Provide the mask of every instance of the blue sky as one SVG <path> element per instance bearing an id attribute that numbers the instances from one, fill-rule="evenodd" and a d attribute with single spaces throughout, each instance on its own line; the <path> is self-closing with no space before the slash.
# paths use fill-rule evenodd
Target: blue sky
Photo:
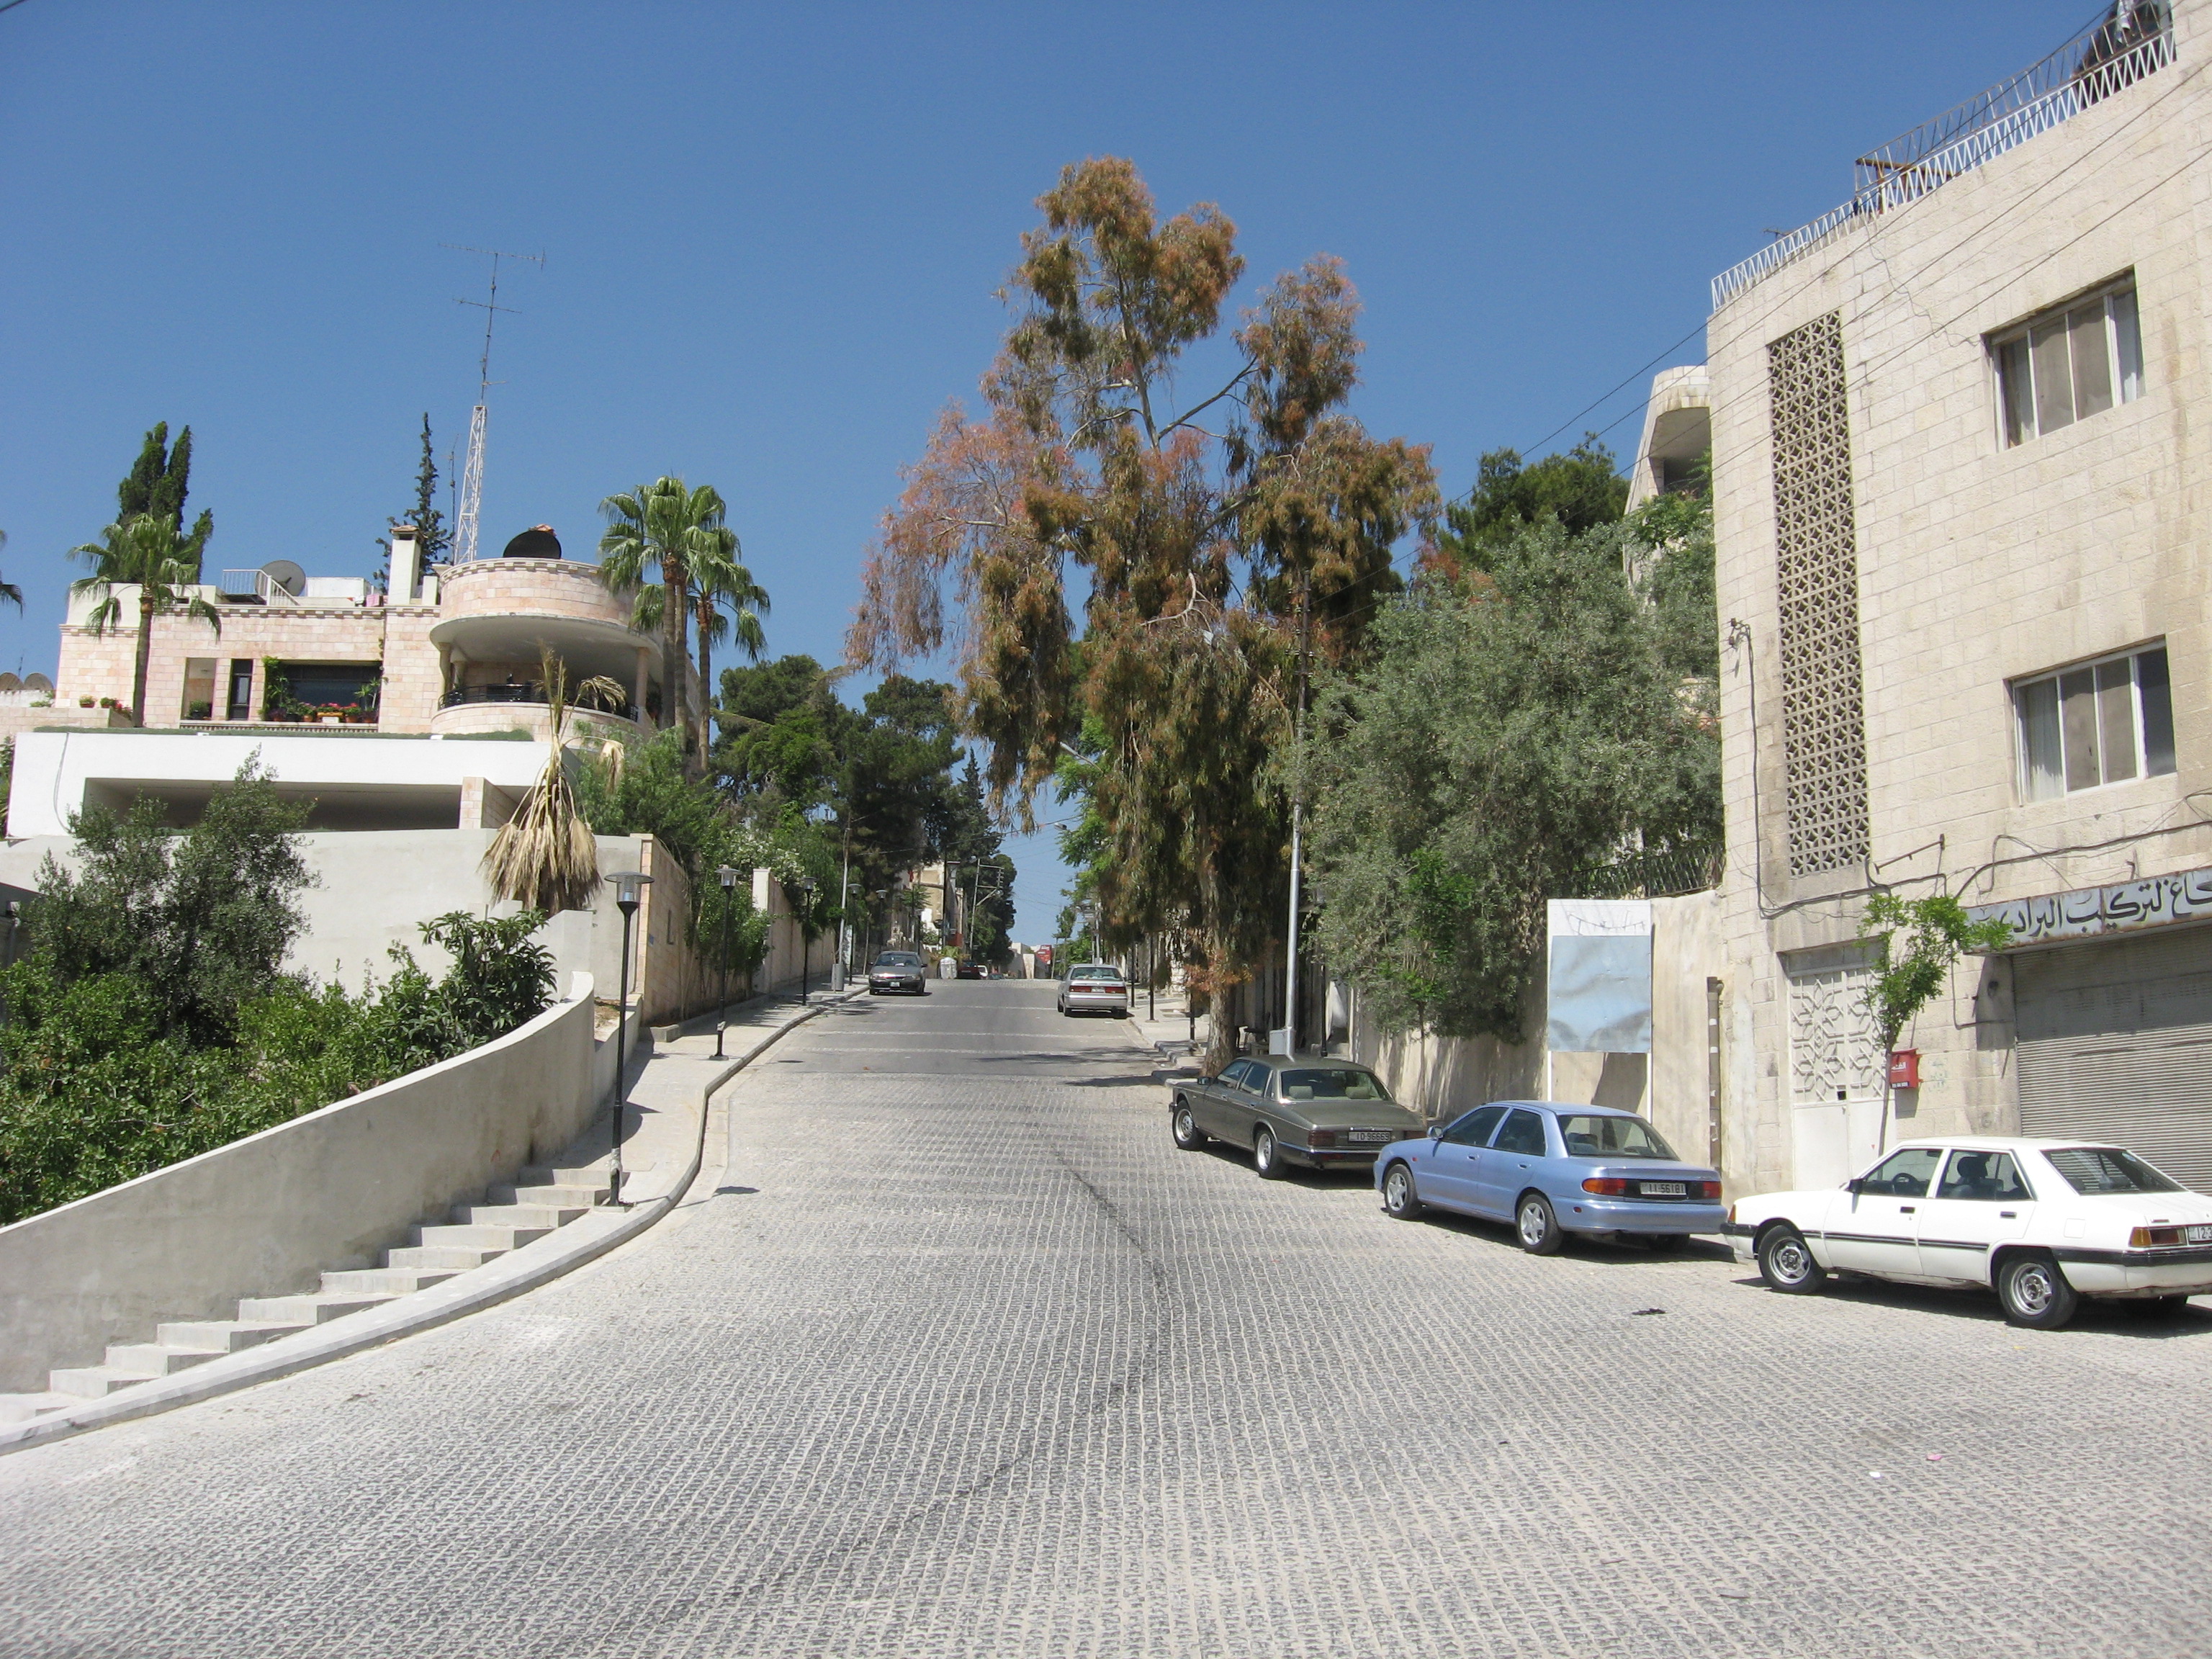
<path id="1" fill-rule="evenodd" d="M 1432 443 L 1448 494 L 1466 488 L 1482 451 L 1533 444 L 1703 321 L 1711 275 L 1849 193 L 1851 158 L 2033 60 L 2089 20 L 2088 0 L 1861 3 L 933 6 L 708 6 L 27 0 L 0 15 L 0 568 L 27 593 L 26 614 L 0 613 L 0 668 L 52 669 L 69 548 L 97 534 L 144 429 L 161 418 L 195 429 L 194 506 L 216 514 L 211 568 L 292 557 L 316 574 L 365 573 L 382 528 L 410 500 L 421 415 L 459 449 L 477 382 L 484 264 L 441 242 L 544 252 L 503 285 L 484 501 L 485 545 L 543 520 L 588 557 L 601 496 L 665 471 L 719 486 L 773 605 L 771 649 L 836 657 L 864 548 L 938 409 L 972 394 L 1006 318 L 993 295 L 1060 165 L 1094 153 L 1133 156 L 1166 210 L 1214 200 L 1239 224 L 1249 298 L 1279 270 L 1322 250 L 1341 255 L 1364 297 L 1369 351 L 1357 410 L 1374 431 Z M 1020 842 L 1019 935 L 1043 935 L 1062 877 L 1042 844 Z M 1635 442 L 1634 386 L 1572 424 L 1613 428 L 1616 449 Z"/>

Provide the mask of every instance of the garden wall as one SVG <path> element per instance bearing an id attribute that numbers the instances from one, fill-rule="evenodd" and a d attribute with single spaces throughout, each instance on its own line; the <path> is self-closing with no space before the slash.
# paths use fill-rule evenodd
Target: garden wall
<path id="1" fill-rule="evenodd" d="M 313 1290 L 322 1270 L 370 1266 L 414 1224 L 444 1221 L 452 1206 L 565 1148 L 587 1125 L 611 1076 L 611 1057 L 595 1054 L 593 980 L 574 974 L 568 998 L 518 1030 L 483 1047 L 254 1135 L 0 1230 L 0 1391 L 41 1390 L 50 1365 L 96 1363 L 108 1342 L 149 1340 L 161 1320 L 234 1317 L 239 1298 Z"/>

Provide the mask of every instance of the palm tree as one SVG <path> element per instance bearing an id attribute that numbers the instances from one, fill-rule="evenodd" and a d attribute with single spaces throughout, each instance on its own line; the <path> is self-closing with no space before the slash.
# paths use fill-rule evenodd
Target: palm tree
<path id="1" fill-rule="evenodd" d="M 688 627 L 696 584 L 693 562 L 708 545 L 699 532 L 720 529 L 727 513 L 724 501 L 711 486 L 688 487 L 681 478 L 664 476 L 651 484 L 603 499 L 600 508 L 610 526 L 599 540 L 602 581 L 611 589 L 640 588 L 633 624 L 643 632 L 659 629 L 664 642 L 664 724 L 673 723 L 684 733 L 687 748 L 693 734 L 688 719 Z M 660 580 L 659 592 L 640 586 L 649 569 L 656 566 Z"/>
<path id="2" fill-rule="evenodd" d="M 495 896 L 550 915 L 587 905 L 600 885 L 596 842 L 590 827 L 578 812 L 567 768 L 566 750 L 574 736 L 565 665 L 548 648 L 541 647 L 541 669 L 549 715 L 550 754 L 544 768 L 526 805 L 498 831 L 483 855 L 483 868 Z M 623 687 L 606 677 L 593 677 L 575 688 L 578 698 L 619 708 L 627 698 Z"/>
<path id="3" fill-rule="evenodd" d="M 11 603 L 21 612 L 23 607 L 23 597 L 20 587 L 14 584 L 0 580 L 0 602 Z M 7 540 L 7 535 L 4 530 L 0 530 L 0 549 L 4 549 Z"/>
<path id="4" fill-rule="evenodd" d="M 734 631 L 736 641 L 750 660 L 758 662 L 765 650 L 765 635 L 761 619 L 770 609 L 769 596 L 740 561 L 741 550 L 737 533 L 726 524 L 698 532 L 699 547 L 693 565 L 696 589 L 695 605 L 697 629 L 697 662 L 702 704 L 697 748 L 703 762 L 711 757 L 714 727 L 714 681 L 711 671 L 711 647 Z M 728 605 L 731 615 L 724 615 L 723 604 Z"/>
<path id="5" fill-rule="evenodd" d="M 143 726 L 153 623 L 155 617 L 181 607 L 187 617 L 207 621 L 220 634 L 221 615 L 197 589 L 198 561 L 174 519 L 144 514 L 103 528 L 100 541 L 71 549 L 71 555 L 93 565 L 94 574 L 71 583 L 71 592 L 98 595 L 99 602 L 88 617 L 96 635 L 121 623 L 124 606 L 112 590 L 120 583 L 137 586 L 137 631 L 131 709 L 137 722 Z"/>

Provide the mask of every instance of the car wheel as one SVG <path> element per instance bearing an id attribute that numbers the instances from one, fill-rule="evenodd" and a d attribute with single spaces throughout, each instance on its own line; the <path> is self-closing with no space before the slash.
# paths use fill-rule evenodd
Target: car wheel
<path id="1" fill-rule="evenodd" d="M 1394 1218 L 1410 1221 L 1419 1218 L 1425 1207 L 1418 1196 L 1409 1166 L 1401 1162 L 1394 1162 L 1385 1174 L 1382 1190 L 1384 1210 Z"/>
<path id="2" fill-rule="evenodd" d="M 2079 1307 L 2079 1296 L 2064 1278 L 2054 1259 L 2043 1254 L 2022 1253 L 2009 1256 L 1998 1269 L 1996 1290 L 2007 1320 L 2014 1325 L 2039 1329 L 2057 1329 L 2069 1322 Z"/>
<path id="3" fill-rule="evenodd" d="M 1256 1172 L 1264 1179 L 1280 1179 L 1286 1172 L 1286 1166 L 1275 1135 L 1268 1127 L 1261 1124 L 1255 1133 L 1254 1145 L 1254 1163 Z"/>
<path id="4" fill-rule="evenodd" d="M 1828 1275 L 1817 1261 L 1800 1231 L 1786 1224 L 1771 1228 L 1759 1242 L 1756 1254 L 1759 1273 L 1770 1288 L 1784 1293 L 1802 1294 L 1820 1291 Z"/>
<path id="5" fill-rule="evenodd" d="M 1198 1129 L 1192 1110 L 1184 1101 L 1178 1099 L 1171 1110 L 1171 1131 L 1175 1144 L 1182 1151 L 1199 1151 L 1206 1144 L 1208 1137 Z"/>
<path id="6" fill-rule="evenodd" d="M 1668 1253 L 1683 1249 L 1688 1242 L 1688 1234 L 1648 1234 L 1641 1237 L 1644 1246 L 1654 1253 Z"/>
<path id="7" fill-rule="evenodd" d="M 1516 1210 L 1516 1229 L 1522 1248 L 1529 1254 L 1539 1255 L 1557 1255 L 1565 1242 L 1552 1205 L 1540 1193 L 1524 1194 Z"/>

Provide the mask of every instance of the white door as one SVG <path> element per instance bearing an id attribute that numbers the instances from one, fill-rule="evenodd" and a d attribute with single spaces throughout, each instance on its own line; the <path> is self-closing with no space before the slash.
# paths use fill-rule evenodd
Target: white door
<path id="1" fill-rule="evenodd" d="M 1790 1072 L 1793 1188 L 1808 1191 L 1836 1187 L 1875 1158 L 1879 1146 L 1882 1066 L 1879 1039 L 1867 998 L 1873 969 L 1863 947 L 1852 946 L 1793 953 L 1789 960 Z"/>
<path id="2" fill-rule="evenodd" d="M 1925 1277 L 1975 1284 L 1990 1284 L 1990 1258 L 1996 1245 L 2023 1237 L 2033 1213 L 2034 1199 L 2009 1153 L 1969 1149 L 1954 1149 L 1931 1194 L 1916 1208 L 1919 1269 Z"/>
<path id="3" fill-rule="evenodd" d="M 1832 1267 L 1887 1277 L 1911 1278 L 1920 1276 L 1917 1248 L 1918 1212 L 1927 1201 L 1942 1153 L 1940 1148 L 1914 1147 L 1894 1152 L 1863 1178 L 1861 1192 L 1839 1195 L 1830 1206 L 1824 1231 L 1826 1248 Z"/>

